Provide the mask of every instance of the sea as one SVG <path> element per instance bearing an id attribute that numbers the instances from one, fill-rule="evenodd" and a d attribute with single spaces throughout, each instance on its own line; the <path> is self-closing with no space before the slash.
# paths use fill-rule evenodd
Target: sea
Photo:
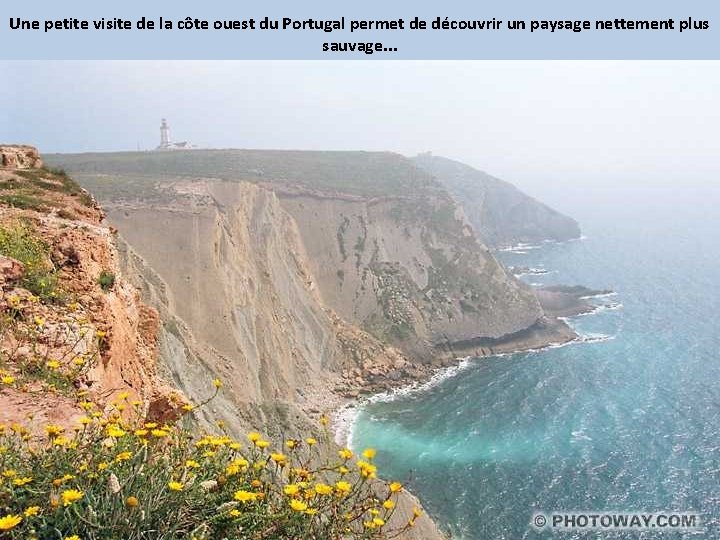
<path id="1" fill-rule="evenodd" d="M 484 358 L 467 358 L 424 385 L 374 397 L 353 412 L 348 435 L 353 449 L 377 448 L 376 462 L 383 477 L 400 480 L 421 499 L 426 510 L 453 539 L 480 540 L 551 538 L 674 539 L 720 538 L 720 267 L 720 188 L 710 183 L 687 187 L 680 181 L 657 187 L 650 181 L 641 184 L 575 192 L 573 201 L 565 201 L 566 211 L 580 222 L 584 237 L 575 241 L 518 246 L 496 254 L 507 266 L 527 266 L 535 271 L 520 278 L 532 286 L 547 284 L 579 284 L 598 289 L 611 289 L 613 294 L 590 299 L 597 308 L 592 314 L 567 319 L 582 338 L 572 344 L 530 352 Z M 601 530 L 536 528 L 532 522 L 536 514 L 631 513 L 698 514 L 696 527 L 689 529 Z"/>

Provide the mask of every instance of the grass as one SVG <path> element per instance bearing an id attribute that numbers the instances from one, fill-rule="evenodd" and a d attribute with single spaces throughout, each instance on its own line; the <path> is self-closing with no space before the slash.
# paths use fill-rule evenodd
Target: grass
<path id="1" fill-rule="evenodd" d="M 78 404 L 86 411 L 74 428 L 46 425 L 42 436 L 33 436 L 28 425 L 0 426 L 0 538 L 9 539 L 149 540 L 242 538 L 283 540 L 318 539 L 369 539 L 392 538 L 414 525 L 419 509 L 409 521 L 391 529 L 387 524 L 394 513 L 401 486 L 397 483 L 386 484 L 375 480 L 374 450 L 368 449 L 356 457 L 348 448 L 332 452 L 326 417 L 321 418 L 320 433 L 301 439 L 292 439 L 273 445 L 256 432 L 249 432 L 245 440 L 234 440 L 220 428 L 214 433 L 195 434 L 182 419 L 170 424 L 144 420 L 142 402 L 130 401 L 128 393 L 120 394 L 109 409 L 89 401 L 83 392 L 77 395 Z M 221 381 L 215 381 L 215 396 L 220 391 Z M 14 384 L 3 378 L 0 387 Z M 209 400 L 193 408 L 206 406 Z"/>
<path id="2" fill-rule="evenodd" d="M 93 204 L 92 197 L 73 179 L 62 168 L 51 168 L 45 167 L 40 169 L 22 170 L 15 170 L 15 174 L 25 179 L 30 184 L 42 190 L 64 193 L 73 197 L 77 197 L 84 206 L 91 207 Z"/>
<path id="3" fill-rule="evenodd" d="M 83 180 L 85 186 L 100 197 L 112 197 L 114 190 L 130 196 L 166 179 L 209 177 L 233 181 L 268 182 L 290 182 L 325 191 L 334 191 L 365 196 L 404 196 L 438 186 L 430 175 L 417 169 L 411 161 L 397 154 L 381 152 L 252 150 L 195 150 L 180 152 L 132 152 L 50 155 L 45 156 L 45 162 L 61 165 Z M 136 184 L 129 194 L 124 179 L 130 179 Z M 108 176 L 120 180 L 108 182 Z"/>
<path id="4" fill-rule="evenodd" d="M 7 227 L 0 226 L 0 254 L 20 261 L 24 266 L 24 271 L 21 281 L 22 286 L 45 301 L 54 300 L 58 297 L 57 275 L 50 259 L 49 247 L 36 233 L 28 223 L 20 221 Z"/>

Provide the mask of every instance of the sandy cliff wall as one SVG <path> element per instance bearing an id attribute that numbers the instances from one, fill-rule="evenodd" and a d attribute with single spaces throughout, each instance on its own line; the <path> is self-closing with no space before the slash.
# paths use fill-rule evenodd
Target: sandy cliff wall
<path id="1" fill-rule="evenodd" d="M 162 343 L 164 361 L 179 385 L 194 399 L 200 400 L 209 393 L 214 374 L 226 381 L 226 389 L 214 405 L 230 422 L 246 428 L 281 409 L 291 415 L 308 403 L 317 403 L 343 371 L 366 362 L 376 367 L 403 365 L 404 357 L 361 331 L 350 326 L 321 302 L 295 222 L 273 193 L 251 183 L 207 182 L 176 185 L 179 204 L 165 207 L 125 206 L 109 210 L 109 215 L 131 247 L 125 250 L 125 266 L 141 277 L 153 303 L 159 305 L 165 321 Z"/>
<path id="2" fill-rule="evenodd" d="M 532 292 L 507 273 L 478 241 L 457 205 L 444 193 L 434 193 L 417 197 L 351 200 L 335 197 L 322 198 L 310 195 L 285 194 L 281 191 L 279 195 L 283 205 L 296 220 L 308 257 L 308 262 L 324 301 L 348 320 L 364 328 L 380 339 L 397 345 L 419 361 L 431 360 L 446 345 L 480 337 L 499 338 L 532 326 L 543 314 Z"/>

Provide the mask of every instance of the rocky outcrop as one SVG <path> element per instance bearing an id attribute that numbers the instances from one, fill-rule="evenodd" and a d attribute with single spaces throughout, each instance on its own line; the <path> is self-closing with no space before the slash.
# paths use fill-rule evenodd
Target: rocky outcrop
<path id="1" fill-rule="evenodd" d="M 41 168 L 43 164 L 38 152 L 35 147 L 24 145 L 6 145 L 0 144 L 0 167 L 8 169 L 24 169 Z"/>
<path id="2" fill-rule="evenodd" d="M 436 178 L 465 208 L 468 218 L 477 232 L 490 247 L 504 247 L 524 243 L 538 243 L 546 240 L 561 241 L 579 238 L 581 234 L 579 226 L 575 220 L 560 213 L 520 191 L 513 185 L 462 163 L 427 153 L 423 153 L 413 159 L 416 165 Z"/>
<path id="3" fill-rule="evenodd" d="M 149 418 L 164 419 L 178 416 L 185 401 L 180 392 L 170 386 L 159 377 L 157 367 L 157 335 L 159 319 L 156 311 L 141 302 L 138 291 L 123 278 L 119 268 L 114 238 L 109 228 L 100 224 L 103 216 L 96 204 L 65 176 L 40 169 L 0 170 L 0 249 L 23 256 L 29 253 L 35 258 L 26 265 L 4 254 L 0 259 L 0 307 L 6 322 L 0 345 L 0 366 L 5 376 L 16 380 L 10 385 L 4 385 L 0 394 L 0 422 L 22 420 L 29 414 L 35 414 L 41 427 L 40 418 L 67 424 L 82 412 L 75 404 L 74 392 L 81 391 L 102 406 L 121 394 L 127 394 L 129 400 L 141 400 L 139 411 Z M 114 278 L 104 289 L 99 278 L 104 273 Z"/>

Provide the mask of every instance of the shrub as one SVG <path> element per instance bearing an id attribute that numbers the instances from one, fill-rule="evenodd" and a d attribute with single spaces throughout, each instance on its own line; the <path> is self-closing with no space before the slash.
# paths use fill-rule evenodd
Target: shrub
<path id="1" fill-rule="evenodd" d="M 60 539 L 78 535 L 84 540 L 115 539 L 211 539 L 234 538 L 295 539 L 364 539 L 393 537 L 414 524 L 414 518 L 391 532 L 386 524 L 393 514 L 400 484 L 379 485 L 373 460 L 375 451 L 368 449 L 356 460 L 348 448 L 331 454 L 327 428 L 317 439 L 289 440 L 276 449 L 258 433 L 250 433 L 242 444 L 223 431 L 195 437 L 181 421 L 169 425 L 146 421 L 141 418 L 142 403 L 128 401 L 128 394 L 122 394 L 106 414 L 80 394 L 80 404 L 87 412 L 74 431 L 54 425 L 45 426 L 45 436 L 34 440 L 24 426 L 0 427 L 0 447 L 4 449 L 0 469 L 0 518 L 8 527 L 3 538 L 17 539 L 30 537 Z"/>
<path id="2" fill-rule="evenodd" d="M 19 222 L 9 227 L 0 227 L 0 254 L 13 258 L 23 263 L 26 268 L 22 278 L 22 286 L 44 300 L 53 300 L 57 298 L 57 277 L 49 256 L 49 247 L 42 239 L 37 236 L 29 223 Z"/>
<path id="3" fill-rule="evenodd" d="M 107 292 L 114 286 L 116 277 L 115 278 L 115 274 L 109 271 L 104 270 L 99 274 L 98 282 L 103 291 Z"/>

